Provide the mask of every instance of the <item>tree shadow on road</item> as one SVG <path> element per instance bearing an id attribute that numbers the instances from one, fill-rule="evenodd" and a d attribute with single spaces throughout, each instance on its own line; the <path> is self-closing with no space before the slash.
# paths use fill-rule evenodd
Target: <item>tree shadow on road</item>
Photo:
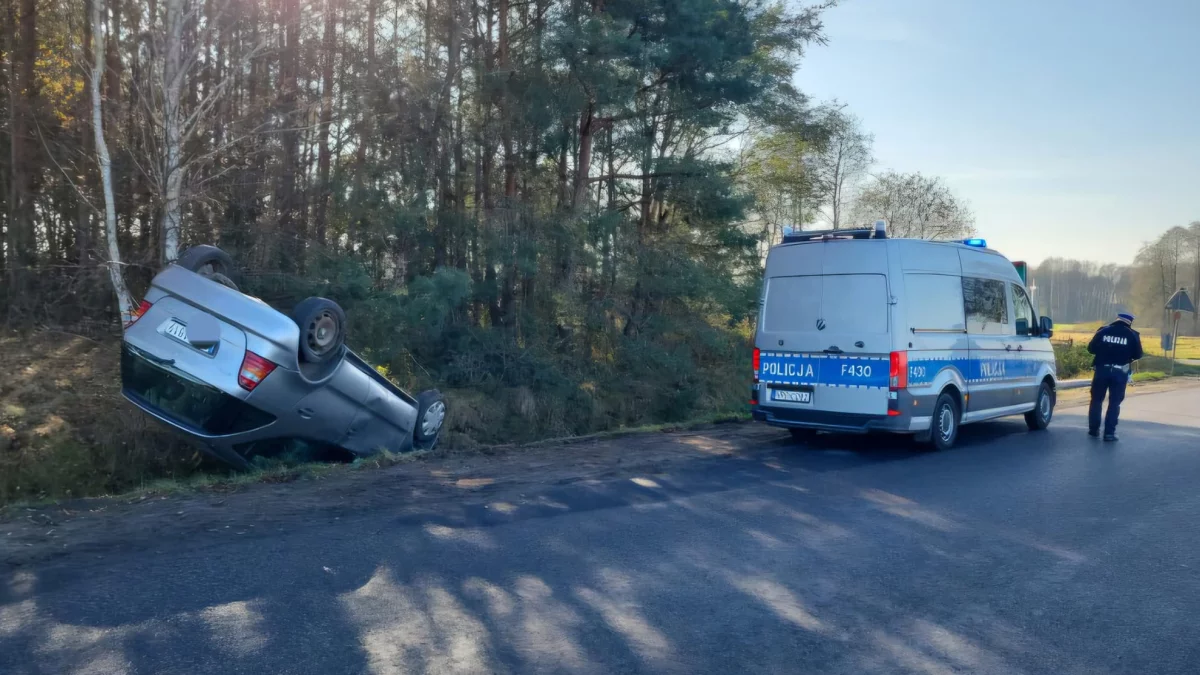
<path id="1" fill-rule="evenodd" d="M 304 527 L 238 534 L 208 532 L 139 549 L 84 553 L 8 572 L 0 580 L 0 672 L 221 672 L 406 673 L 825 672 L 829 673 L 1096 672 L 1110 669 L 1121 647 L 1116 629 L 1095 620 L 1130 610 L 1129 599 L 1112 583 L 1112 570 L 1089 550 L 1053 541 L 1035 527 L 1005 524 L 982 512 L 947 509 L 933 491 L 887 489 L 883 481 L 901 465 L 938 479 L 950 463 L 983 456 L 1006 461 L 993 445 L 1016 431 L 1013 424 L 980 425 L 956 451 L 916 453 L 903 440 L 834 439 L 810 451 L 779 443 L 739 457 L 702 457 L 658 471 L 508 489 L 486 485 L 455 501 L 338 513 Z M 1187 643 L 1180 600 L 1149 594 L 1134 619 L 1158 618 L 1157 633 L 1142 637 L 1150 648 L 1122 660 L 1119 671 L 1184 672 L 1177 645 Z M 962 481 L 985 503 L 1002 490 L 1003 473 Z M 1150 437 L 1177 433 L 1173 427 L 1137 425 L 1137 432 Z"/>

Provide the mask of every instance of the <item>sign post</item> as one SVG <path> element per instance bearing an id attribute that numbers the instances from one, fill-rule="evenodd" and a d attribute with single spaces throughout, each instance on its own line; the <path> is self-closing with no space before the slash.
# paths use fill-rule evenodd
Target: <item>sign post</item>
<path id="1" fill-rule="evenodd" d="M 1173 312 L 1172 316 L 1173 320 L 1172 335 L 1173 341 L 1171 353 L 1171 375 L 1173 375 L 1178 343 L 1178 326 L 1183 312 L 1195 313 L 1195 307 L 1188 295 L 1185 288 L 1180 288 L 1177 292 L 1173 294 L 1166 304 L 1165 309 Z"/>

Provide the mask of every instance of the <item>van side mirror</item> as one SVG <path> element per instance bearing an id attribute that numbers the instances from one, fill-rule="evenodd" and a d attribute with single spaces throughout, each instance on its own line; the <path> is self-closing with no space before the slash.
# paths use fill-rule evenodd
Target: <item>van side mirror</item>
<path id="1" fill-rule="evenodd" d="M 1015 323 L 1016 334 L 1019 336 L 1023 336 L 1030 335 L 1030 327 L 1028 319 L 1017 319 Z"/>
<path id="2" fill-rule="evenodd" d="M 1048 338 L 1053 337 L 1053 322 L 1050 317 L 1042 316 L 1040 319 L 1040 328 L 1042 336 Z"/>

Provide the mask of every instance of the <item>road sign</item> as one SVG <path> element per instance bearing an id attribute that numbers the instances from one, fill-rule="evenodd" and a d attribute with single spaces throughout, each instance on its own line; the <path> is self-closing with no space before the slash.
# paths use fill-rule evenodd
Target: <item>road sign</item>
<path id="1" fill-rule="evenodd" d="M 1184 288 L 1180 288 L 1177 292 L 1173 294 L 1166 304 L 1166 309 L 1171 310 L 1175 310 L 1177 313 L 1183 311 L 1194 313 L 1196 310 L 1192 301 Z"/>

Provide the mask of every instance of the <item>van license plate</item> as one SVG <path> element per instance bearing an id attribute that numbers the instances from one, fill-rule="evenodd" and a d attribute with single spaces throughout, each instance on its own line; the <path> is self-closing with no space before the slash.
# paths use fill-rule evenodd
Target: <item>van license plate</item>
<path id="1" fill-rule="evenodd" d="M 185 343 L 188 343 L 188 338 L 186 325 L 181 322 L 171 318 L 164 327 L 164 332 L 169 335 Z"/>
<path id="2" fill-rule="evenodd" d="M 812 392 L 808 391 L 772 390 L 772 400 L 806 404 L 811 404 L 812 400 Z"/>

